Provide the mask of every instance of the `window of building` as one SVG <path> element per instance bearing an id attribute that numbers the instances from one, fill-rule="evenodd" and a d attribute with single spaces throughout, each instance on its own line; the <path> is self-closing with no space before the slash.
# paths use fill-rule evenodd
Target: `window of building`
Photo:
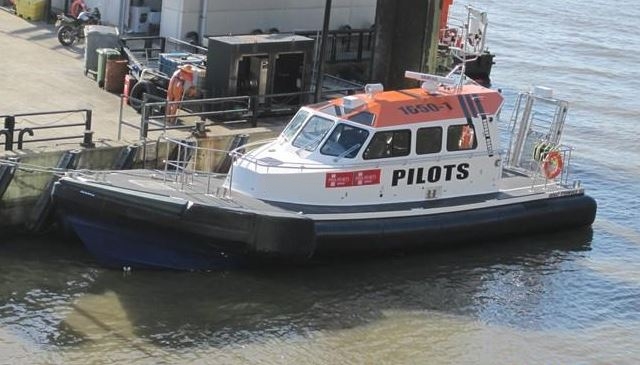
<path id="1" fill-rule="evenodd" d="M 363 159 L 373 159 L 393 157 L 406 156 L 410 154 L 411 138 L 411 134 L 410 130 L 398 130 L 394 131 L 376 132 L 366 149 L 363 155 Z"/>
<path id="2" fill-rule="evenodd" d="M 417 133 L 416 142 L 416 153 L 420 155 L 425 154 L 437 153 L 441 151 L 442 143 L 442 137 L 443 131 L 442 127 L 429 127 L 418 129 Z"/>
<path id="3" fill-rule="evenodd" d="M 325 136 L 332 127 L 334 123 L 332 120 L 317 116 L 318 115 L 313 115 L 304 126 L 293 141 L 292 145 L 295 147 L 302 148 L 309 151 L 315 150 Z"/>
<path id="4" fill-rule="evenodd" d="M 460 125 L 453 125 L 448 127 L 447 134 L 447 150 L 452 151 L 471 150 L 477 148 L 477 141 L 473 125 L 469 124 L 462 124 Z"/>
<path id="5" fill-rule="evenodd" d="M 341 123 L 336 127 L 320 150 L 322 154 L 333 156 L 340 156 L 348 158 L 353 158 L 357 155 L 370 133 L 366 130 L 345 124 Z"/>

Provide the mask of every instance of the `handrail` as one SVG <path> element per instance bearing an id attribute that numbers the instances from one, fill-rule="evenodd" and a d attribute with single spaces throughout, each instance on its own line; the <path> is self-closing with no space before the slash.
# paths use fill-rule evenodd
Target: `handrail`
<path id="1" fill-rule="evenodd" d="M 208 52 L 208 48 L 204 47 L 171 37 L 166 38 L 167 43 L 180 45 L 181 46 L 189 48 L 192 48 L 198 51 L 200 51 L 206 54 Z"/>
<path id="2" fill-rule="evenodd" d="M 141 139 L 147 138 L 149 132 L 165 131 L 175 129 L 192 129 L 192 126 L 168 124 L 167 120 L 178 117 L 184 118 L 195 117 L 205 118 L 223 115 L 234 115 L 238 113 L 251 122 L 252 126 L 256 127 L 258 118 L 268 113 L 292 114 L 305 104 L 304 97 L 313 95 L 312 91 L 292 92 L 260 95 L 223 97 L 200 99 L 190 99 L 179 101 L 169 101 L 154 95 L 146 94 L 143 100 L 137 99 L 130 96 L 128 98 L 133 101 L 141 104 L 141 116 L 139 124 L 123 120 L 122 115 L 122 110 L 126 104 L 125 95 L 121 95 L 120 112 L 121 117 L 118 126 L 118 139 L 121 139 L 123 126 L 139 130 Z M 157 117 L 150 116 L 153 108 L 162 108 L 166 110 L 177 104 L 182 110 L 187 109 L 191 106 L 215 106 L 206 111 L 175 114 L 162 114 Z M 363 86 L 355 83 L 350 83 L 348 87 L 324 90 L 322 94 L 351 94 L 362 90 Z M 239 107 L 214 110 L 216 105 L 229 105 L 226 103 L 234 103 Z M 283 102 L 276 99 L 296 98 L 301 98 L 294 103 Z M 259 99 L 264 99 L 265 103 L 260 103 Z M 149 129 L 149 125 L 157 127 Z M 336 79 L 348 83 L 349 81 Z"/>
<path id="3" fill-rule="evenodd" d="M 15 143 L 18 150 L 23 149 L 23 143 L 47 142 L 61 140 L 82 139 L 80 146 L 88 148 L 94 147 L 92 125 L 92 109 L 74 109 L 68 110 L 23 113 L 8 115 L 0 115 L 0 119 L 4 119 L 4 129 L 0 130 L 0 135 L 5 135 L 5 142 L 0 144 L 4 146 L 5 151 L 12 151 Z M 32 137 L 39 131 L 54 129 L 67 130 L 73 127 L 83 127 L 82 134 L 71 134 L 60 136 L 24 140 L 25 135 Z M 22 128 L 16 128 L 16 118 L 62 115 L 67 114 L 59 119 L 38 125 L 31 124 Z M 60 121 L 75 113 L 83 113 L 84 117 L 82 122 L 73 122 L 63 123 Z"/>
<path id="4" fill-rule="evenodd" d="M 372 59 L 373 42 L 375 30 L 371 29 L 340 29 L 338 30 L 330 30 L 327 34 L 329 45 L 326 50 L 327 54 L 327 61 L 331 63 L 348 62 L 360 62 Z M 296 34 L 308 37 L 314 39 L 319 36 L 318 31 L 295 31 Z"/>

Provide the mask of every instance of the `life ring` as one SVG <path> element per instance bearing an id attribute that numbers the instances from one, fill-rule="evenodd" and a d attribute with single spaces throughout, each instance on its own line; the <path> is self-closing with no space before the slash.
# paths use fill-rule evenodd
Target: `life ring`
<path id="1" fill-rule="evenodd" d="M 166 116 L 167 114 L 167 122 L 171 124 L 175 124 L 176 114 L 180 106 L 179 102 L 183 101 L 185 96 L 192 96 L 195 94 L 195 90 L 193 86 L 193 66 L 189 64 L 185 65 L 179 66 L 170 79 L 168 87 L 166 100 L 174 103 L 170 103 L 167 107 Z"/>
<path id="2" fill-rule="evenodd" d="M 542 163 L 542 170 L 547 179 L 553 179 L 560 175 L 563 169 L 563 162 L 562 157 L 559 151 L 552 151 L 547 153 Z"/>

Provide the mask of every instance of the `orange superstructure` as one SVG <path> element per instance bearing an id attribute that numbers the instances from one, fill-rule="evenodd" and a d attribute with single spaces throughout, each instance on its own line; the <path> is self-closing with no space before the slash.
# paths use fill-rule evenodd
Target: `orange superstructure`
<path id="1" fill-rule="evenodd" d="M 371 95 L 361 94 L 357 96 L 362 103 L 344 116 L 348 119 L 352 116 L 365 111 L 376 115 L 371 126 L 379 128 L 418 123 L 466 118 L 474 118 L 479 116 L 496 114 L 503 102 L 503 97 L 499 92 L 476 85 L 465 85 L 461 87 L 440 86 L 437 93 L 429 93 L 421 88 L 382 92 Z M 344 104 L 344 99 L 336 99 L 330 103 L 348 109 Z"/>

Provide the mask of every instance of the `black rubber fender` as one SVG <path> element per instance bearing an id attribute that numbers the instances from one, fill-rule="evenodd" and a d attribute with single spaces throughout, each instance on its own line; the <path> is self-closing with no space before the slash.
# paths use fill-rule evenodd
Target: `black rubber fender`
<path id="1" fill-rule="evenodd" d="M 144 94 L 157 95 L 158 93 L 157 87 L 151 82 L 147 80 L 142 80 L 134 85 L 130 92 L 129 98 L 129 102 L 130 106 L 138 112 L 140 112 L 141 107 Z"/>

